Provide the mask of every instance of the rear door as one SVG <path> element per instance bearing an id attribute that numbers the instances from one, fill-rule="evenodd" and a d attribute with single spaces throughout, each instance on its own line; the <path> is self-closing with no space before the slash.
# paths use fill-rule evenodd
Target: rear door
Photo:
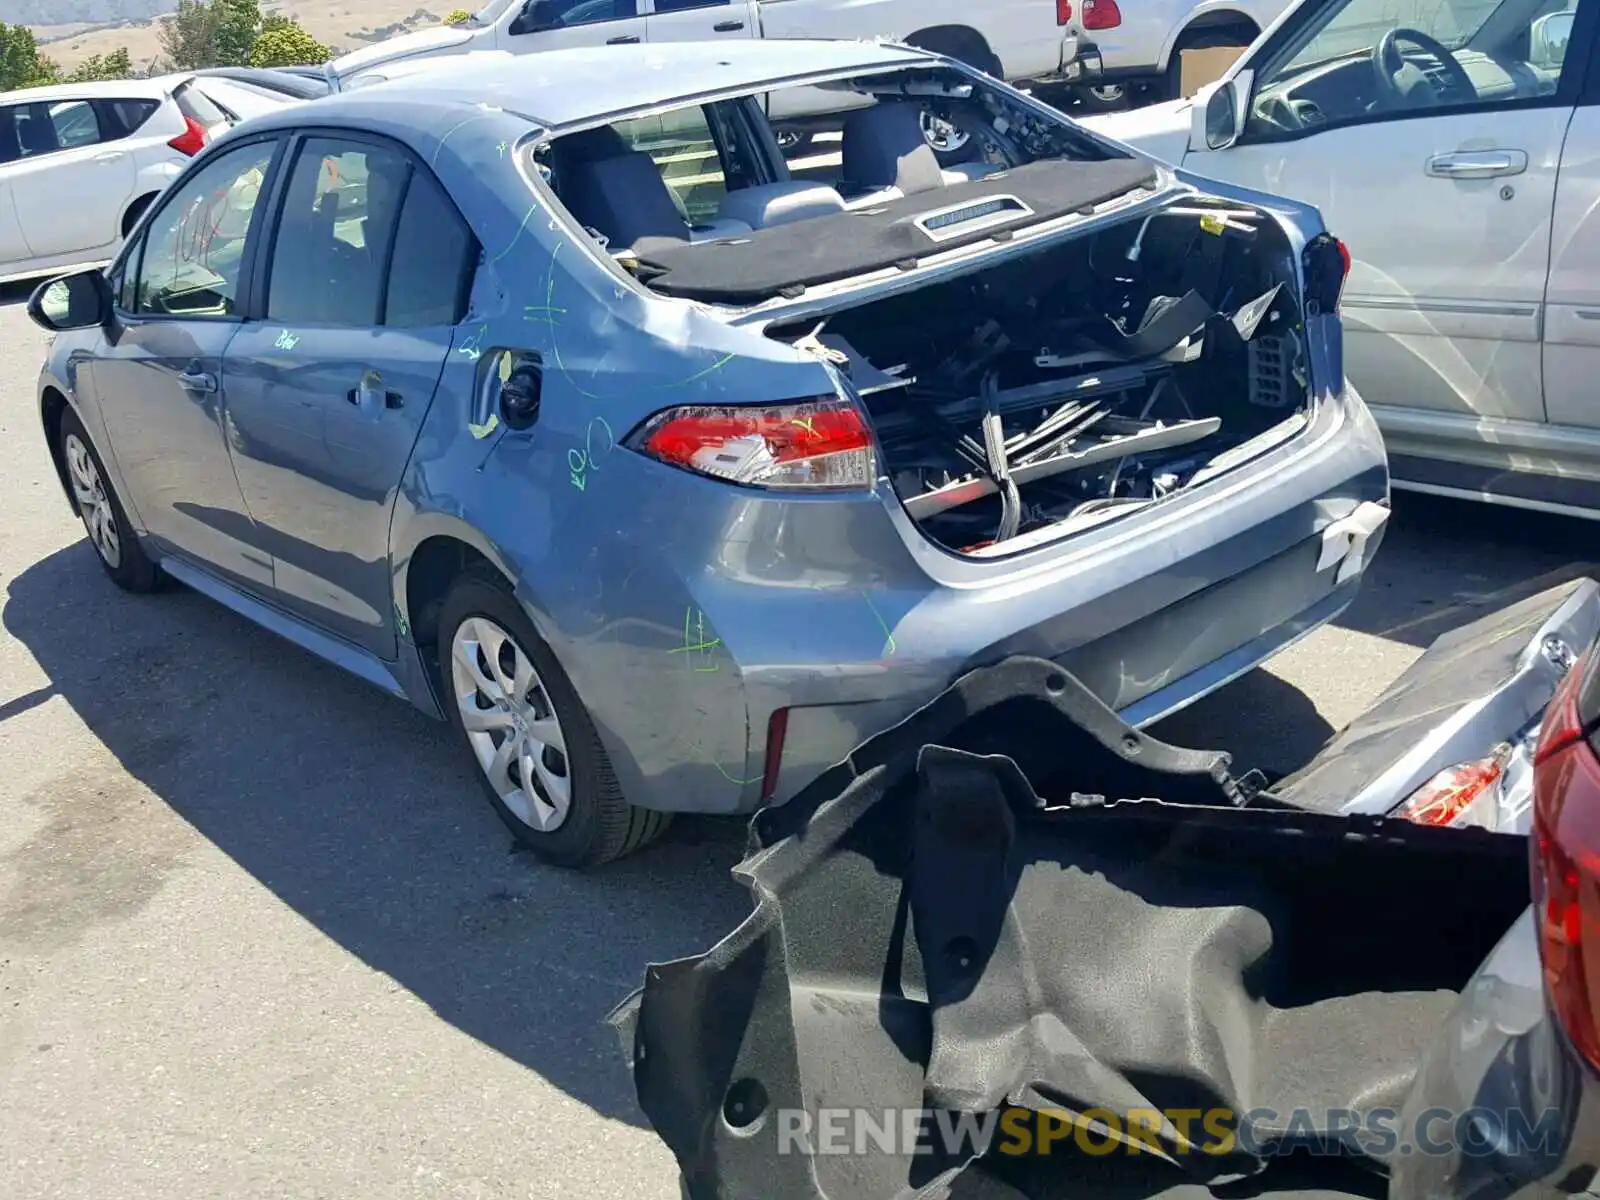
<path id="1" fill-rule="evenodd" d="M 226 418 L 234 466 L 263 549 L 274 559 L 278 602 L 325 631 L 387 659 L 396 653 L 388 534 L 393 503 L 462 315 L 477 247 L 468 227 L 429 170 L 392 141 L 343 133 L 300 138 L 276 214 L 270 254 L 253 310 L 265 316 L 245 323 L 226 351 Z"/>
<path id="2" fill-rule="evenodd" d="M 646 35 L 646 19 L 642 10 L 642 0 L 526 0 L 514 18 L 505 26 L 498 47 L 518 53 L 606 44 L 630 44 L 643 42 Z"/>
<path id="3" fill-rule="evenodd" d="M 108 129 L 98 106 L 88 98 L 37 102 L 17 107 L 13 114 L 20 156 L 10 169 L 13 195 L 22 231 L 35 256 L 42 258 L 83 253 L 110 248 L 121 239 L 121 215 L 133 189 L 137 168 L 127 146 L 118 144 L 119 131 Z"/>
<path id="4" fill-rule="evenodd" d="M 647 39 L 651 42 L 704 41 L 728 38 L 745 38 L 759 36 L 759 20 L 752 0 L 652 0 L 652 10 L 646 19 Z"/>

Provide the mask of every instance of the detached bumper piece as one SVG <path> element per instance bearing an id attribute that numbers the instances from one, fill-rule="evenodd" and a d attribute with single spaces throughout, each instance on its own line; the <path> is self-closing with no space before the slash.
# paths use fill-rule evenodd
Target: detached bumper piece
<path id="1" fill-rule="evenodd" d="M 649 968 L 645 987 L 615 1013 L 642 1108 L 678 1159 L 692 1200 L 911 1200 L 925 1197 L 1382 1195 L 1385 1148 L 1340 1142 L 1332 1113 L 1401 1104 L 1431 1036 L 1480 961 L 1527 904 L 1525 846 L 1518 838 L 1289 809 L 1233 774 L 1227 754 L 1174 748 L 1127 726 L 1052 662 L 1021 657 L 970 674 L 904 723 L 872 740 L 789 804 L 756 817 L 749 856 L 735 871 L 756 898 L 753 915 L 706 955 Z M 1015 1137 L 1031 1113 L 1081 1114 L 1097 1131 L 1086 1137 Z M 961 1115 L 1004 1112 L 989 1146 L 951 1134 Z M 1158 1114 L 1132 1133 L 1131 1110 Z"/>

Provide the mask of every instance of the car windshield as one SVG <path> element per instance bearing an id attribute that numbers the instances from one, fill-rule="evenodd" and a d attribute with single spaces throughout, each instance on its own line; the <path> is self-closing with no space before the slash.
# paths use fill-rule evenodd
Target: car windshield
<path id="1" fill-rule="evenodd" d="M 1308 30 L 1309 40 L 1284 64 L 1287 73 L 1361 53 L 1368 53 L 1386 33 L 1395 28 L 1413 28 L 1427 32 L 1451 51 L 1467 44 L 1502 7 L 1526 8 L 1530 0 L 1352 0 L 1334 7 Z"/>
<path id="2" fill-rule="evenodd" d="M 489 25 L 496 21 L 511 5 L 520 0 L 491 0 L 475 13 L 465 24 L 477 26 Z"/>

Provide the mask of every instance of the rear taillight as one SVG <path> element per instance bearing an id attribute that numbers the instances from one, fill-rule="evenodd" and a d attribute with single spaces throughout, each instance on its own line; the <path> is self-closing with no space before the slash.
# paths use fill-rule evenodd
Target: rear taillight
<path id="1" fill-rule="evenodd" d="M 1073 12 L 1071 0 L 1056 0 L 1056 18 L 1058 26 L 1065 26 L 1070 22 Z"/>
<path id="2" fill-rule="evenodd" d="M 1334 314 L 1338 312 L 1344 286 L 1352 265 L 1351 253 L 1343 242 L 1325 232 L 1313 239 L 1306 247 L 1303 257 L 1307 310 L 1310 315 Z"/>
<path id="3" fill-rule="evenodd" d="M 205 128 L 192 117 L 186 115 L 184 119 L 186 128 L 184 133 L 169 140 L 168 146 L 187 156 L 195 156 L 208 144 L 209 137 Z"/>
<path id="4" fill-rule="evenodd" d="M 1493 830 L 1500 826 L 1499 791 L 1512 750 L 1511 745 L 1503 745 L 1484 758 L 1451 766 L 1437 773 L 1408 797 L 1393 815 L 1421 824 L 1445 827 L 1475 827 Z"/>
<path id="5" fill-rule="evenodd" d="M 1115 0 L 1083 0 L 1082 13 L 1082 25 L 1085 30 L 1091 31 L 1112 29 L 1118 27 L 1122 20 L 1119 6 Z"/>
<path id="6" fill-rule="evenodd" d="M 873 437 L 860 410 L 844 399 L 827 399 L 803 403 L 760 407 L 680 407 L 651 417 L 627 442 L 632 448 L 670 465 L 739 484 L 786 490 L 832 490 L 869 488 L 876 481 L 876 455 Z"/>
<path id="7" fill-rule="evenodd" d="M 1578 706 L 1578 695 L 1586 664 L 1570 671 L 1546 713 L 1535 758 L 1533 824 L 1530 842 L 1533 899 L 1546 991 L 1551 1006 L 1570 1041 L 1591 1067 L 1600 1072 L 1600 1016 L 1595 1001 L 1600 998 L 1600 761 L 1585 738 Z"/>

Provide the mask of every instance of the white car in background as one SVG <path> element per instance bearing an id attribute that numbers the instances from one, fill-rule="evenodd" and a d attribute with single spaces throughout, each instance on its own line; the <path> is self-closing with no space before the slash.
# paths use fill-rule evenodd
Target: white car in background
<path id="1" fill-rule="evenodd" d="M 411 32 L 344 55 L 327 64 L 328 75 L 341 90 L 397 76 L 401 65 L 416 60 L 485 52 L 530 53 L 587 46 L 769 39 L 849 39 L 894 41 L 942 54 L 1014 83 L 1070 81 L 1077 77 L 1078 34 L 1071 28 L 1075 0 L 642 0 L 491 0 L 474 16 L 459 24 Z M 813 89 L 789 89 L 768 109 L 786 154 L 800 150 L 814 132 L 837 127 L 838 93 Z M 926 137 L 938 152 L 958 152 L 967 140 L 962 132 L 928 120 Z"/>
<path id="2" fill-rule="evenodd" d="M 1347 375 L 1371 407 L 1385 434 L 1394 486 L 1600 518 L 1600 75 L 1600 0 L 1300 0 L 1255 42 L 1220 81 L 1188 99 L 1085 120 L 1095 130 L 1201 175 L 1315 204 L 1354 257 L 1341 302 Z"/>
<path id="3" fill-rule="evenodd" d="M 210 140 L 231 125 L 227 114 L 203 93 L 189 74 L 151 79 L 64 85 L 15 91 L 0 96 L 0 282 L 29 278 L 107 262 L 148 206 Z"/>

